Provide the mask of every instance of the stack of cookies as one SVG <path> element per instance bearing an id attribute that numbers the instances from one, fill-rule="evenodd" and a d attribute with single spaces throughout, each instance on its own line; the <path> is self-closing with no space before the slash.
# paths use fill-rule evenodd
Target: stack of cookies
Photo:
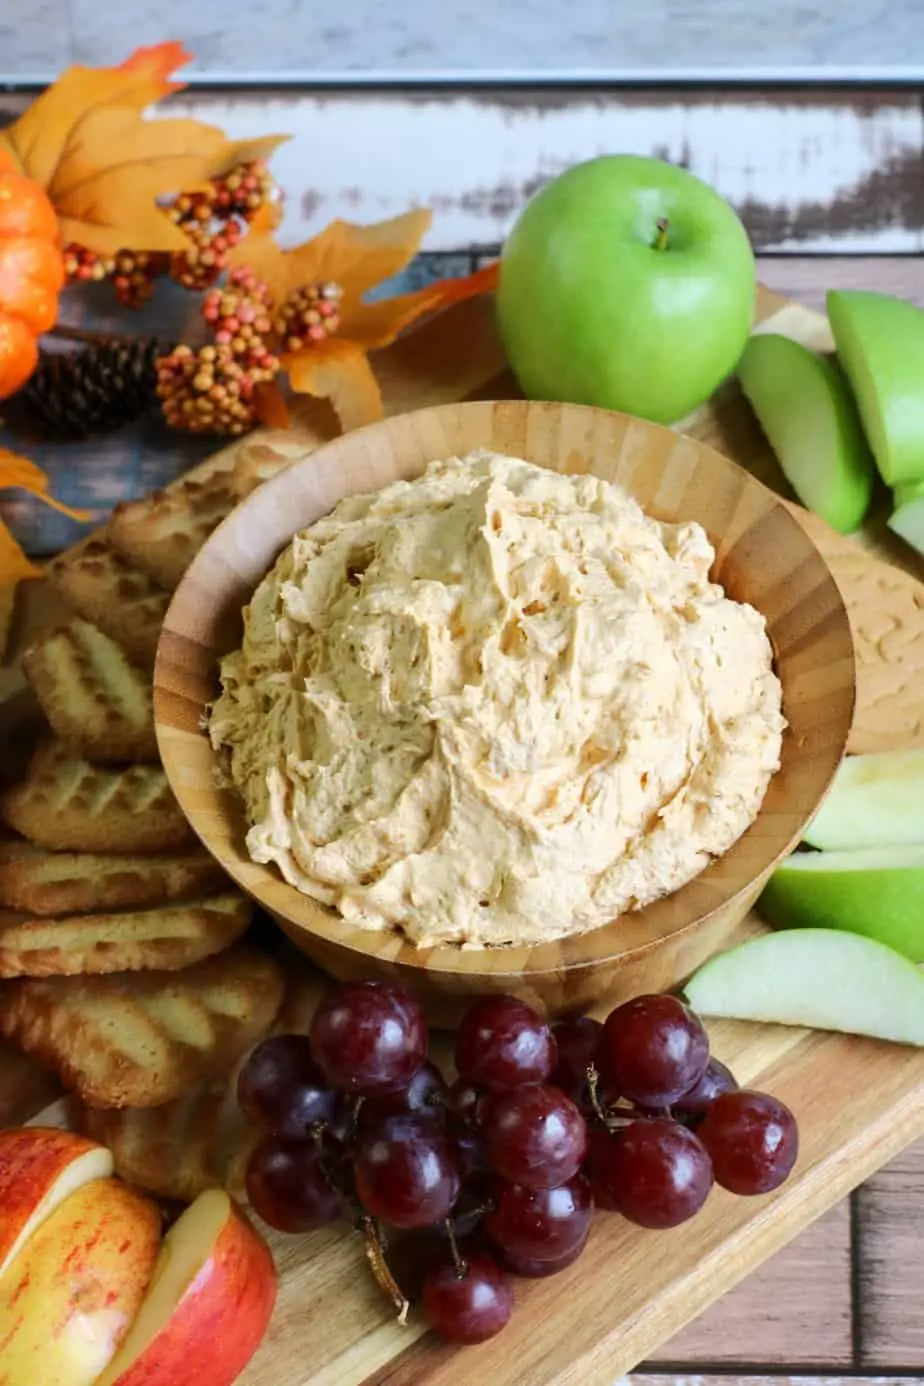
<path id="1" fill-rule="evenodd" d="M 151 676 L 158 637 L 171 592 L 200 545 L 234 503 L 226 470 L 205 481 L 188 480 L 118 509 L 107 527 L 50 565 L 49 578 L 74 613 L 66 623 L 44 633 L 25 654 L 22 665 L 43 713 L 43 727 L 25 770 L 0 798 L 0 1035 L 50 1066 L 79 1101 L 83 1126 L 113 1147 L 119 1173 L 164 1196 L 190 1200 L 210 1184 L 239 1183 L 240 1166 L 250 1143 L 232 1095 L 237 1069 L 255 1042 L 275 1028 L 302 1026 L 319 984 L 307 968 L 293 968 L 287 996 L 281 963 L 249 936 L 252 907 L 195 841 L 158 760 L 153 718 Z"/>

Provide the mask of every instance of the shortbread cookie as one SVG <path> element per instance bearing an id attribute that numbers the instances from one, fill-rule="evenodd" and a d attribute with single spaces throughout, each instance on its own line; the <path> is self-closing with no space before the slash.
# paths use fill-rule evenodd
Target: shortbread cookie
<path id="1" fill-rule="evenodd" d="M 122 647 L 92 623 L 77 617 L 68 624 L 45 632 L 25 653 L 22 665 L 52 730 L 75 753 L 97 762 L 158 761 L 150 674 L 131 662 Z"/>
<path id="2" fill-rule="evenodd" d="M 235 891 L 197 901 L 138 911 L 66 916 L 40 919 L 13 911 L 0 911 L 0 978 L 94 975 L 147 969 L 176 970 L 189 967 L 231 946 L 245 932 L 253 912 L 249 901 Z"/>
<path id="3" fill-rule="evenodd" d="M 40 917 L 129 909 L 195 899 L 223 890 L 228 878 L 208 852 L 201 848 L 165 855 L 105 855 L 46 851 L 18 838 L 0 842 L 0 907 L 22 911 Z"/>
<path id="4" fill-rule="evenodd" d="M 137 853 L 170 851 L 192 841 L 193 833 L 168 785 L 165 773 L 160 765 L 98 766 L 71 755 L 63 744 L 52 739 L 41 744 L 32 759 L 25 778 L 1 796 L 0 812 L 9 825 L 36 845 L 50 850 L 98 853 Z"/>
<path id="5" fill-rule="evenodd" d="M 115 508 L 107 529 L 108 537 L 115 548 L 168 591 L 175 588 L 195 555 L 211 533 L 232 508 L 234 501 L 229 485 L 229 473 L 223 470 L 204 480 L 188 479 L 135 501 L 123 503 Z"/>
<path id="6" fill-rule="evenodd" d="M 0 986 L 0 1033 L 50 1065 L 89 1107 L 151 1107 L 177 1099 L 205 1080 L 224 1073 L 271 1027 L 282 1000 L 285 979 L 281 967 L 266 955 L 243 943 L 181 972 L 124 972 L 106 976 L 21 979 Z"/>
<path id="7" fill-rule="evenodd" d="M 145 668 L 153 667 L 159 636 L 170 600 L 169 593 L 112 547 L 104 534 L 90 539 L 52 562 L 47 569 L 49 579 L 71 608 L 79 615 L 92 622 L 122 646 L 135 661 Z"/>

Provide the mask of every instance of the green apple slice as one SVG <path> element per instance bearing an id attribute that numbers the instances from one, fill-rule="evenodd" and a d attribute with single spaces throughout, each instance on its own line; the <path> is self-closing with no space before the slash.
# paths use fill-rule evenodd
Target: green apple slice
<path id="1" fill-rule="evenodd" d="M 838 365 L 785 336 L 760 332 L 749 339 L 738 367 L 739 380 L 784 473 L 801 501 L 839 531 L 849 533 L 857 528 L 867 513 L 872 496 L 875 468 L 850 391 Z"/>
<path id="2" fill-rule="evenodd" d="M 804 833 L 804 842 L 823 850 L 858 849 L 924 844 L 924 749 L 910 749 L 897 752 L 884 752 L 850 756 L 841 762 L 826 798 Z"/>
<path id="3" fill-rule="evenodd" d="M 882 477 L 888 485 L 924 479 L 924 312 L 904 300 L 869 291 L 847 290 L 827 293 L 827 310 L 840 362 L 852 386 L 862 422 Z"/>
<path id="4" fill-rule="evenodd" d="M 908 501 L 893 512 L 887 522 L 889 528 L 919 553 L 924 555 L 924 495 Z"/>
<path id="5" fill-rule="evenodd" d="M 900 952 L 915 962 L 924 962 L 924 845 L 848 851 L 794 853 L 775 870 L 756 904 L 761 916 L 778 927 L 839 929 L 866 936 Z"/>
<path id="6" fill-rule="evenodd" d="M 894 508 L 898 510 L 913 500 L 924 497 L 924 480 L 913 482 L 900 482 L 893 488 L 893 496 Z"/>
<path id="7" fill-rule="evenodd" d="M 862 936 L 826 929 L 810 929 L 768 934 L 742 944 L 708 961 L 683 988 L 690 1006 L 701 1015 L 798 1025 L 870 1036 L 919 1046 L 924 1045 L 924 977 L 910 961 L 887 947 Z"/>

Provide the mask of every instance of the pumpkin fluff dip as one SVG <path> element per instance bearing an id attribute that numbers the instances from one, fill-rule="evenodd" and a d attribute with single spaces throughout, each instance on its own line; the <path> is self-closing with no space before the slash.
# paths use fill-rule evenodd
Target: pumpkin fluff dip
<path id="1" fill-rule="evenodd" d="M 432 463 L 421 478 L 348 499 L 291 541 L 244 610 L 244 645 L 221 661 L 221 693 L 209 712 L 209 733 L 246 805 L 248 854 L 259 863 L 275 862 L 287 881 L 358 926 L 399 931 L 418 946 L 532 944 L 592 929 L 678 889 L 733 844 L 754 820 L 779 761 L 784 720 L 764 617 L 708 579 L 714 553 L 701 525 L 658 523 L 619 487 L 595 477 L 562 475 L 511 457 L 484 451 Z"/>

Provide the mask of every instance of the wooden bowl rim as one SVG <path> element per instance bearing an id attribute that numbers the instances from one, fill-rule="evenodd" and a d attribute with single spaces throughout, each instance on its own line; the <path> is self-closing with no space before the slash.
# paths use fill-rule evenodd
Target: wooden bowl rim
<path id="1" fill-rule="evenodd" d="M 458 979 L 525 977 L 537 983 L 572 972 L 593 971 L 608 964 L 634 962 L 669 942 L 678 944 L 718 914 L 739 906 L 742 917 L 755 897 L 756 887 L 796 844 L 827 793 L 845 751 L 857 692 L 848 612 L 821 552 L 776 493 L 716 448 L 692 436 L 619 412 L 566 403 L 502 399 L 451 403 L 410 410 L 341 435 L 291 463 L 240 501 L 207 539 L 174 592 L 163 624 L 154 671 L 154 712 L 158 749 L 171 788 L 194 832 L 236 884 L 267 911 L 286 920 L 287 924 L 354 954 L 397 966 L 423 969 L 437 986 L 440 973 Z M 720 889 L 709 907 L 690 910 L 686 918 L 661 930 L 638 926 L 669 908 L 675 914 L 677 901 L 696 892 L 760 825 L 764 806 L 746 833 L 725 853 L 679 890 L 631 914 L 625 914 L 591 931 L 538 944 L 470 948 L 449 943 L 420 949 L 393 932 L 368 930 L 349 925 L 342 916 L 286 883 L 273 866 L 254 864 L 244 852 L 229 854 L 219 849 L 206 820 L 214 815 L 190 804 L 182 771 L 183 749 L 189 738 L 209 745 L 201 725 L 195 732 L 175 728 L 165 713 L 173 692 L 165 678 L 166 651 L 173 639 L 190 643 L 176 626 L 187 607 L 202 605 L 203 592 L 196 575 L 222 545 L 225 533 L 251 510 L 255 518 L 302 469 L 318 468 L 328 454 L 362 448 L 365 440 L 381 429 L 390 432 L 418 416 L 454 416 L 462 412 L 498 410 L 535 408 L 621 420 L 628 427 L 664 435 L 711 456 L 743 478 L 744 489 L 756 488 L 769 498 L 807 562 L 818 570 L 817 589 L 825 588 L 851 668 L 850 680 L 837 690 L 836 732 L 816 758 L 812 801 L 790 811 L 791 828 L 772 856 L 731 891 Z M 224 819 L 238 817 L 235 810 L 223 809 Z M 605 937 L 616 930 L 612 946 L 604 945 Z M 215 771 L 219 758 L 209 750 Z M 281 549 L 265 565 L 268 572 Z M 235 790 L 216 791 L 231 798 Z"/>

